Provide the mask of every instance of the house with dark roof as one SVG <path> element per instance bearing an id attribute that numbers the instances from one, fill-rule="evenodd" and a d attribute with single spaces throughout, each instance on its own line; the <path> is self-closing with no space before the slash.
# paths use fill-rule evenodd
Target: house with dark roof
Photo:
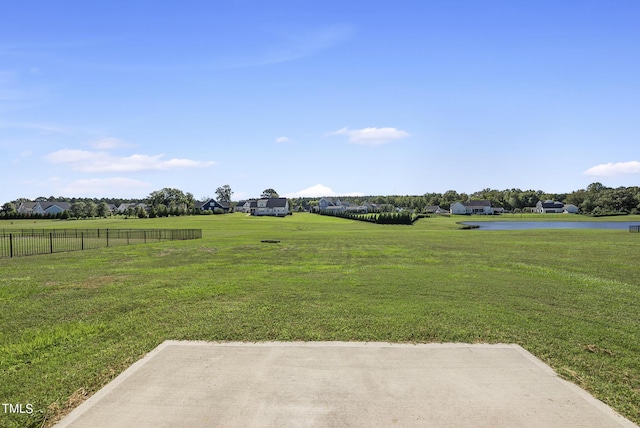
<path id="1" fill-rule="evenodd" d="M 237 202 L 234 209 L 234 212 L 247 212 L 244 207 L 247 201 L 245 200 L 241 200 Z"/>
<path id="2" fill-rule="evenodd" d="M 450 205 L 450 214 L 461 215 L 468 215 L 472 214 L 481 215 L 490 215 L 494 213 L 494 210 L 490 201 L 486 200 L 472 200 L 465 202 L 456 202 Z"/>
<path id="3" fill-rule="evenodd" d="M 203 202 L 200 202 L 198 207 L 203 211 L 214 211 L 217 209 L 221 210 L 225 213 L 228 213 L 230 209 L 230 203 L 222 201 L 217 201 L 213 199 L 208 200 Z"/>
<path id="4" fill-rule="evenodd" d="M 565 203 L 549 200 L 539 201 L 536 205 L 535 212 L 540 213 L 577 213 L 578 209 L 575 205 L 569 204 L 563 204 Z"/>
<path id="5" fill-rule="evenodd" d="M 547 200 L 545 201 L 539 201 L 536 205 L 536 212 L 541 213 L 563 213 L 564 204 L 560 202 L 556 202 L 551 200 Z"/>
<path id="6" fill-rule="evenodd" d="M 289 206 L 287 198 L 264 198 L 256 201 L 256 206 L 254 210 L 252 207 L 251 214 L 257 216 L 286 216 L 289 212 Z"/>

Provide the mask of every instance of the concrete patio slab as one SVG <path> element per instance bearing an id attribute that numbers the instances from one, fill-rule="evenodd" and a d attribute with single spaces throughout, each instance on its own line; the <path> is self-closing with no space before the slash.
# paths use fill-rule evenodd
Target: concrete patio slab
<path id="1" fill-rule="evenodd" d="M 78 407 L 56 426 L 77 428 L 86 427 L 369 427 L 385 426 L 412 427 L 638 427 L 578 387 L 559 378 L 549 367 L 517 345 L 453 344 L 408 344 L 325 342 L 219 343 L 166 341 Z"/>

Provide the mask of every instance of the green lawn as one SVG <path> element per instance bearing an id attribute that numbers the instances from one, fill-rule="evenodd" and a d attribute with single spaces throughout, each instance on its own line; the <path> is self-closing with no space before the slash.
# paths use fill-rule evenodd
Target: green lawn
<path id="1" fill-rule="evenodd" d="M 285 218 L 257 218 L 236 214 L 162 219 L 2 222 L 0 228 L 19 227 L 203 228 L 202 240 L 169 242 L 0 260 L 0 399 L 4 403 L 33 403 L 33 416 L 0 414 L 0 426 L 39 426 L 44 417 L 56 417 L 96 391 L 165 339 L 189 339 L 225 341 L 318 340 L 412 342 L 462 342 L 517 343 L 551 365 L 559 374 L 581 386 L 635 422 L 640 423 L 640 234 L 623 231 L 585 230 L 480 231 L 459 229 L 460 217 L 421 219 L 412 226 L 389 226 L 300 213 Z M 279 239 L 279 244 L 260 243 L 260 239 Z M 639 220 L 638 216 L 619 220 Z"/>

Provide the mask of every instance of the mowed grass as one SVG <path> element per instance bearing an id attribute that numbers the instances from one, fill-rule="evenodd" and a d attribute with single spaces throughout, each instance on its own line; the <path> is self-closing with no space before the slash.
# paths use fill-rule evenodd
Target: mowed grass
<path id="1" fill-rule="evenodd" d="M 576 383 L 636 423 L 640 422 L 640 234 L 602 230 L 553 230 L 501 231 L 459 230 L 458 217 L 422 219 L 412 226 L 380 225 L 301 213 L 285 218 L 258 218 L 234 214 L 169 219 L 17 222 L 2 227 L 78 227 L 203 228 L 202 240 L 158 243 L 0 260 L 0 400 L 5 403 L 33 403 L 34 415 L 8 415 L 0 412 L 0 426 L 37 426 L 45 419 L 49 422 L 74 407 L 164 340 L 175 339 L 223 341 L 314 340 L 413 342 L 460 342 L 517 343 L 540 358 L 564 377 Z M 278 244 L 261 243 L 261 239 L 278 239 Z"/>

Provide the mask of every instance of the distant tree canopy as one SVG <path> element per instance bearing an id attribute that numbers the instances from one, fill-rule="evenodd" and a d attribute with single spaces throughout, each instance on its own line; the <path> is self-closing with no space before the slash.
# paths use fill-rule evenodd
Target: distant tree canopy
<path id="1" fill-rule="evenodd" d="M 261 198 L 275 198 L 279 197 L 278 193 L 273 189 L 272 188 L 268 188 L 263 191 L 261 195 Z"/>
<path id="2" fill-rule="evenodd" d="M 231 199 L 233 192 L 228 184 L 226 184 L 222 186 L 217 188 L 215 192 L 217 197 L 218 202 L 227 202 L 227 203 L 231 202 Z"/>
<path id="3" fill-rule="evenodd" d="M 535 207 L 538 201 L 553 200 L 577 206 L 581 213 L 591 215 L 623 214 L 627 213 L 636 214 L 640 213 L 640 186 L 610 188 L 597 181 L 582 189 L 567 193 L 547 193 L 540 190 L 522 190 L 516 188 L 501 190 L 487 188 L 470 194 L 450 190 L 443 193 L 426 193 L 422 195 L 358 196 L 338 197 L 342 201 L 358 205 L 368 202 L 377 204 L 381 207 L 400 207 L 422 212 L 427 206 L 439 206 L 443 209 L 449 209 L 451 204 L 457 201 L 466 201 L 472 199 L 483 199 L 490 200 L 494 207 L 501 207 L 510 212 L 521 212 Z M 191 213 L 202 213 L 194 209 L 195 199 L 191 193 L 171 188 L 165 188 L 151 193 L 145 200 L 154 210 L 149 212 L 149 216 L 181 215 Z M 88 198 L 46 197 L 39 196 L 36 201 L 55 200 L 71 203 L 71 212 L 65 214 L 82 218 L 106 215 L 107 204 L 135 203 L 141 200 L 113 198 Z M 17 212 L 21 202 L 30 202 L 29 198 L 20 198 L 3 204 L 0 217 L 5 219 L 29 217 L 31 214 L 21 214 Z M 289 204 L 292 210 L 307 209 L 312 206 L 318 206 L 318 197 L 312 198 L 289 198 Z M 233 193 L 228 185 L 219 187 L 221 194 L 215 193 L 220 201 L 229 194 L 229 200 Z M 278 193 L 270 187 L 262 193 L 261 198 L 278 197 Z M 134 212 L 125 212 L 130 216 L 143 214 Z"/>
<path id="4" fill-rule="evenodd" d="M 494 207 L 500 207 L 512 212 L 522 212 L 534 208 L 539 201 L 551 200 L 574 205 L 578 207 L 581 213 L 591 215 L 618 214 L 630 213 L 635 214 L 640 213 L 640 186 L 611 188 L 598 183 L 592 183 L 587 188 L 568 193 L 548 193 L 541 190 L 522 190 L 516 188 L 501 190 L 487 188 L 470 194 L 450 190 L 443 193 L 426 193 L 422 195 L 410 196 L 393 195 L 387 196 L 339 196 L 341 201 L 359 205 L 365 202 L 375 203 L 381 206 L 388 205 L 421 211 L 428 206 L 439 206 L 446 211 L 455 201 L 466 201 L 474 199 L 490 200 Z M 289 198 L 289 204 L 293 207 L 309 207 L 317 204 L 318 197 L 314 198 Z"/>
<path id="5" fill-rule="evenodd" d="M 185 193 L 178 189 L 172 188 L 164 188 L 153 192 L 147 197 L 149 204 L 155 207 L 162 205 L 169 207 L 173 205 L 187 209 L 192 209 L 195 203 L 195 197 L 189 192 Z"/>

